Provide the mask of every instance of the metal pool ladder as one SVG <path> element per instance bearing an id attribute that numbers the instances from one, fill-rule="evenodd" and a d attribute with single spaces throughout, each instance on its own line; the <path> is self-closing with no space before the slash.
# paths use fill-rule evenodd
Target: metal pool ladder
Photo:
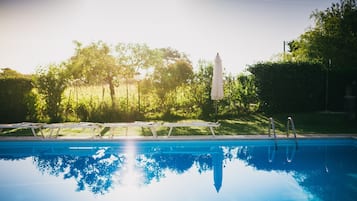
<path id="1" fill-rule="evenodd" d="M 290 127 L 291 125 L 291 130 L 293 131 L 295 142 L 295 147 L 293 148 L 289 148 L 289 145 L 287 145 L 286 150 L 286 158 L 287 162 L 291 163 L 295 155 L 295 153 L 298 148 L 297 138 L 295 126 L 292 117 L 288 117 L 287 124 L 287 138 L 289 137 L 289 133 Z M 270 126 L 269 127 L 268 133 L 269 137 L 272 137 L 273 134 L 274 139 L 275 149 L 271 151 L 271 147 L 269 145 L 268 152 L 268 161 L 271 162 L 274 160 L 276 150 L 278 149 L 277 142 L 277 135 L 276 135 L 274 119 L 271 116 L 269 119 Z"/>
<path id="2" fill-rule="evenodd" d="M 273 130 L 273 136 L 275 140 L 276 138 L 276 134 L 274 120 L 271 116 L 269 119 L 270 124 L 268 132 L 270 138 L 271 136 L 271 130 Z"/>
<path id="3" fill-rule="evenodd" d="M 292 151 L 290 157 L 288 157 L 289 153 L 288 155 L 289 150 L 287 146 L 286 154 L 287 156 L 287 161 L 291 163 L 293 156 L 294 158 L 295 152 L 298 148 L 298 144 L 297 139 L 296 131 L 293 119 L 291 118 L 293 117 L 288 117 L 287 122 L 287 139 L 289 136 L 290 124 L 291 126 L 291 128 L 293 132 L 295 141 L 295 149 L 292 149 Z"/>
<path id="4" fill-rule="evenodd" d="M 292 118 L 293 117 L 288 117 L 287 122 L 287 137 L 289 137 L 289 133 L 290 127 L 291 124 L 291 128 L 293 132 L 295 140 L 296 138 L 297 140 L 295 125 L 294 126 L 294 122 Z"/>
<path id="5" fill-rule="evenodd" d="M 275 145 L 275 149 L 277 149 L 277 140 L 276 142 L 277 138 L 275 129 L 275 125 L 274 120 L 272 117 L 269 118 L 270 124 L 268 132 L 270 138 L 271 136 L 271 129 L 273 132 L 274 141 Z"/>

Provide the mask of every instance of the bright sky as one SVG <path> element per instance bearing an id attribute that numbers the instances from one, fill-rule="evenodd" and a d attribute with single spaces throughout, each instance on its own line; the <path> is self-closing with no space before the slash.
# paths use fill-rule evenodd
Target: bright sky
<path id="1" fill-rule="evenodd" d="M 34 73 L 37 67 L 66 60 L 74 53 L 74 39 L 86 44 L 100 40 L 115 46 L 118 42 L 131 43 L 145 43 L 153 48 L 171 47 L 188 54 L 195 67 L 199 59 L 213 62 L 217 52 L 219 52 L 226 72 L 236 74 L 243 71 L 247 65 L 269 60 L 275 55 L 283 52 L 283 41 L 288 41 L 296 38 L 307 30 L 313 23 L 309 16 L 316 9 L 323 10 L 331 6 L 331 2 L 338 2 L 338 0 L 0 0 L 0 68 L 8 67 L 23 73 Z"/>

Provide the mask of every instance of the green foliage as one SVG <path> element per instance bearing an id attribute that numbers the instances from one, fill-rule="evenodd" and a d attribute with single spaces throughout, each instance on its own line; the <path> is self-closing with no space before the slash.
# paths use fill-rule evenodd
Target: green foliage
<path id="1" fill-rule="evenodd" d="M 171 48 L 151 49 L 144 44 L 117 44 L 114 49 L 110 46 L 102 42 L 91 43 L 85 47 L 77 41 L 74 55 L 67 61 L 59 65 L 49 65 L 39 70 L 35 77 L 36 89 L 31 92 L 26 101 L 30 114 L 27 119 L 56 122 L 63 121 L 89 121 L 104 122 L 129 121 L 151 119 L 158 119 L 173 120 L 189 118 L 199 118 L 211 120 L 214 115 L 214 104 L 210 97 L 213 67 L 213 63 L 200 62 L 198 72 L 194 72 L 191 62 L 185 54 Z M 226 93 L 230 93 L 219 104 L 219 115 L 232 116 L 245 113 L 249 113 L 256 110 L 251 106 L 257 104 L 255 93 L 256 89 L 253 85 L 253 76 L 242 76 L 236 77 L 231 76 L 226 84 Z M 4 69 L 1 75 L 12 76 L 19 75 L 10 69 Z"/>
<path id="2" fill-rule="evenodd" d="M 43 120 L 44 118 L 42 113 L 44 104 L 42 103 L 41 98 L 36 89 L 34 88 L 33 88 L 30 93 L 26 96 L 25 101 L 27 108 L 28 112 L 27 119 L 28 121 L 35 122 Z"/>
<path id="3" fill-rule="evenodd" d="M 93 43 L 87 46 L 82 47 L 82 43 L 76 42 L 76 50 L 75 54 L 69 61 L 66 66 L 72 77 L 72 79 L 81 81 L 82 83 L 89 84 L 101 84 L 105 83 L 109 85 L 110 94 L 113 107 L 115 102 L 115 83 L 118 78 L 118 76 L 120 69 L 116 63 L 114 56 L 111 55 L 111 51 L 109 46 L 102 42 Z"/>
<path id="4" fill-rule="evenodd" d="M 116 96 L 115 88 L 124 80 L 127 88 L 130 83 L 134 82 L 141 73 L 152 66 L 155 66 L 158 60 L 156 51 L 152 50 L 148 46 L 139 44 L 128 44 L 120 43 L 116 45 L 114 49 L 102 42 L 93 43 L 83 48 L 81 43 L 77 42 L 77 46 L 75 55 L 70 60 L 67 65 L 68 70 L 70 71 L 74 80 L 82 82 L 79 84 L 94 85 L 106 84 L 109 88 L 112 105 L 115 108 Z"/>
<path id="5" fill-rule="evenodd" d="M 108 45 L 102 42 L 92 43 L 89 45 L 82 47 L 82 44 L 78 42 L 75 42 L 76 46 L 75 54 L 71 58 L 66 65 L 68 71 L 74 80 L 78 80 L 82 81 L 82 83 L 95 85 L 104 83 L 104 78 L 105 80 L 108 74 L 114 74 L 113 69 L 114 57 L 110 55 L 110 49 Z"/>
<path id="6" fill-rule="evenodd" d="M 81 121 L 100 122 L 112 122 L 125 121 L 129 121 L 133 119 L 127 119 L 127 117 L 124 112 L 117 107 L 113 108 L 110 104 L 104 103 L 98 104 L 100 105 L 95 105 L 92 103 L 81 103 L 77 105 L 76 109 L 75 109 L 78 116 Z"/>
<path id="7" fill-rule="evenodd" d="M 311 16 L 315 21 L 315 26 L 300 36 L 298 40 L 291 41 L 289 44 L 293 59 L 296 61 L 310 61 L 323 63 L 327 66 L 330 62 L 332 63 L 331 67 L 335 69 L 340 68 L 356 68 L 357 64 L 357 8 L 355 0 L 341 0 L 340 3 L 333 3 L 331 7 L 323 11 L 316 10 Z"/>
<path id="8" fill-rule="evenodd" d="M 207 119 L 209 119 L 214 112 L 213 102 L 211 99 L 210 95 L 212 83 L 213 68 L 213 64 L 204 61 L 200 61 L 199 64 L 199 69 L 197 73 L 196 73 L 193 81 L 193 85 L 191 94 L 192 94 L 196 105 L 200 108 L 201 111 L 200 118 Z"/>
<path id="9" fill-rule="evenodd" d="M 68 75 L 63 66 L 49 65 L 48 68 L 39 70 L 36 76 L 36 85 L 39 92 L 44 98 L 45 102 L 45 114 L 49 117 L 51 122 L 56 122 L 61 121 L 62 117 L 63 108 L 61 107 L 62 95 L 67 86 L 68 82 Z"/>
<path id="10" fill-rule="evenodd" d="M 30 111 L 27 105 L 35 100 L 31 97 L 31 93 L 33 86 L 31 78 L 26 78 L 22 76 L 18 77 L 19 76 L 17 73 L 10 76 L 4 76 L 4 73 L 0 77 L 0 118 L 0 122 L 3 123 L 19 122 L 28 120 Z"/>
<path id="11" fill-rule="evenodd" d="M 161 101 L 161 109 L 166 113 L 170 113 L 170 108 L 172 108 L 175 103 L 175 95 L 177 91 L 177 88 L 183 85 L 188 84 L 193 76 L 193 69 L 190 61 L 186 57 L 185 55 L 171 49 L 160 49 L 160 55 L 162 58 L 162 62 L 158 63 L 154 70 L 152 78 L 152 82 L 155 89 L 157 95 Z"/>
<path id="12" fill-rule="evenodd" d="M 352 96 L 357 96 L 357 68 L 353 69 L 343 69 L 331 71 L 328 72 L 328 75 L 325 71 L 325 75 L 328 76 L 328 97 L 327 108 L 328 110 L 337 111 L 344 111 L 346 93 L 348 93 Z M 357 107 L 355 107 L 355 112 L 357 112 Z M 347 92 L 347 90 L 350 90 L 350 92 Z M 355 102 L 355 105 L 357 105 L 357 102 Z"/>
<path id="13" fill-rule="evenodd" d="M 226 99 L 226 109 L 228 109 L 227 113 L 234 115 L 243 114 L 248 114 L 256 111 L 259 105 L 259 100 L 257 94 L 257 87 L 255 86 L 254 77 L 253 75 L 246 75 L 242 74 L 235 77 L 231 75 L 226 77 L 225 93 L 227 98 Z"/>
<path id="14" fill-rule="evenodd" d="M 249 70 L 255 77 L 255 81 L 259 98 L 261 102 L 261 107 L 264 111 L 276 113 L 279 112 L 292 112 L 315 111 L 323 109 L 324 103 L 324 66 L 320 64 L 306 63 L 261 63 L 251 66 Z"/>
<path id="15" fill-rule="evenodd" d="M 123 73 L 122 73 L 125 77 L 127 79 L 133 78 L 136 74 L 143 70 L 147 69 L 155 65 L 159 60 L 158 61 L 158 56 L 156 51 L 151 49 L 145 44 L 134 44 L 130 43 L 128 44 L 122 43 L 118 43 L 115 48 L 115 50 L 117 54 L 116 58 L 118 65 L 124 68 Z"/>
<path id="16" fill-rule="evenodd" d="M 26 77 L 26 76 L 16 71 L 9 68 L 4 68 L 0 69 L 0 78 L 13 78 Z"/>

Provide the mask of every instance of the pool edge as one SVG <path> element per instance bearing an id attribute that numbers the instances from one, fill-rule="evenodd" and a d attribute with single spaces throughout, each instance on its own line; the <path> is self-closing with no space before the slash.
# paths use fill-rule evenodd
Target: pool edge
<path id="1" fill-rule="evenodd" d="M 143 141 L 164 141 L 183 140 L 181 141 L 190 140 L 263 140 L 274 139 L 266 135 L 218 135 L 214 136 L 169 136 L 171 137 L 165 136 L 158 136 L 157 138 L 150 136 L 116 136 L 112 138 L 106 137 L 95 137 L 95 138 L 87 136 L 79 137 L 75 137 L 69 136 L 71 137 L 45 138 L 28 136 L 24 137 L 18 137 L 20 136 L 12 137 L 3 137 L 5 136 L 0 137 L 0 141 L 50 141 L 48 140 L 55 141 L 71 141 L 75 140 L 76 141 L 80 140 L 91 141 L 101 141 L 105 140 L 106 141 L 110 140 L 121 141 L 136 141 L 134 140 Z M 300 134 L 296 137 L 299 139 L 329 139 L 348 138 L 357 139 L 357 134 Z M 284 135 L 277 135 L 277 140 L 286 139 L 293 139 L 292 137 L 288 138 Z"/>

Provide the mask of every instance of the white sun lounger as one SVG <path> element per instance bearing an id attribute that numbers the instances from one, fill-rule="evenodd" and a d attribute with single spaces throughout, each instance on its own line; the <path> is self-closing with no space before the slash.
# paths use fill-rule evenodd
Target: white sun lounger
<path id="1" fill-rule="evenodd" d="M 60 130 L 66 128 L 73 129 L 77 128 L 88 129 L 92 129 L 93 135 L 94 138 L 95 136 L 95 130 L 101 127 L 100 126 L 100 125 L 96 123 L 88 122 L 83 122 L 75 123 L 70 122 L 66 123 L 59 123 L 45 124 L 44 123 L 43 128 L 47 128 L 50 129 L 50 133 L 49 137 L 52 137 L 54 130 L 57 130 L 55 137 L 58 137 L 59 133 Z"/>
<path id="2" fill-rule="evenodd" d="M 178 122 L 174 123 L 166 123 L 162 124 L 162 126 L 167 127 L 171 128 L 170 129 L 168 133 L 168 136 L 170 136 L 174 127 L 208 127 L 210 130 L 213 136 L 215 136 L 214 127 L 219 127 L 220 125 L 219 123 L 209 122 Z"/>
<path id="3" fill-rule="evenodd" d="M 44 137 L 42 132 L 41 129 L 44 124 L 40 123 L 24 122 L 20 123 L 4 124 L 0 124 L 0 131 L 1 133 L 2 129 L 31 129 L 32 133 L 36 138 L 39 135 L 36 133 L 36 129 L 39 129 L 41 136 Z"/>
<path id="4" fill-rule="evenodd" d="M 126 134 L 127 136 L 128 128 L 130 127 L 134 127 L 149 128 L 153 135 L 153 137 L 157 137 L 156 126 L 157 128 L 160 124 L 152 122 L 145 122 L 137 121 L 135 122 L 128 122 L 110 123 L 106 123 L 100 124 L 104 127 L 106 127 L 112 130 L 111 135 L 109 136 L 113 137 L 114 134 L 113 131 L 114 128 L 126 128 Z"/>

